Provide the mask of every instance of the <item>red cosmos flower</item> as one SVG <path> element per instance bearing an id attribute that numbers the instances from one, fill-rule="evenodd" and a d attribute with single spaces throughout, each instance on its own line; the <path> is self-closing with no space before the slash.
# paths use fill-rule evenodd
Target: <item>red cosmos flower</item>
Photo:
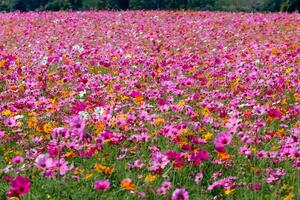
<path id="1" fill-rule="evenodd" d="M 6 195 L 8 197 L 20 197 L 22 195 L 29 193 L 31 187 L 31 183 L 29 179 L 25 177 L 21 176 L 18 176 L 10 182 L 10 187 Z"/>

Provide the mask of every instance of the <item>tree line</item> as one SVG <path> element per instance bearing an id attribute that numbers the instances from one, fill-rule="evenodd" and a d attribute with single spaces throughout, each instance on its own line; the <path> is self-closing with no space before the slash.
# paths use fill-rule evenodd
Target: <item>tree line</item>
<path id="1" fill-rule="evenodd" d="M 300 10 L 300 0 L 0 0 L 0 11 L 12 11 L 17 10 L 21 11 L 48 10 L 56 11 L 63 10 L 126 10 L 130 9 L 135 10 L 157 10 L 179 10 L 183 9 L 188 10 L 210 10 L 233 11 L 244 11 L 248 12 L 263 11 L 268 11 L 272 12 L 283 11 L 292 12 Z"/>

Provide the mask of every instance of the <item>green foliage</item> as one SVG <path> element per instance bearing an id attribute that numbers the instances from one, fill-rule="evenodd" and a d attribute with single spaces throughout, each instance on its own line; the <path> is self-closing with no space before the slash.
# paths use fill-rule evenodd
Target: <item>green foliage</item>
<path id="1" fill-rule="evenodd" d="M 170 1 L 165 1 L 164 4 L 165 7 L 163 8 L 168 9 L 186 9 L 188 5 L 188 0 L 168 0 Z"/>
<path id="2" fill-rule="evenodd" d="M 132 9 L 143 9 L 152 10 L 157 9 L 158 4 L 156 3 L 159 3 L 155 0 L 131 0 L 130 2 L 130 6 L 128 6 Z"/>
<path id="3" fill-rule="evenodd" d="M 82 9 L 85 10 L 98 10 L 98 9 L 102 10 L 106 8 L 106 4 L 105 0 L 83 0 L 82 3 Z"/>
<path id="4" fill-rule="evenodd" d="M 215 0 L 188 0 L 188 7 L 189 9 L 202 10 L 213 10 L 215 2 Z"/>
<path id="5" fill-rule="evenodd" d="M 67 0 L 52 0 L 54 1 L 49 1 L 49 3 L 47 3 L 44 9 L 47 10 L 51 10 L 55 11 L 64 10 L 71 9 L 71 5 L 69 1 Z"/>
<path id="6" fill-rule="evenodd" d="M 119 4 L 119 0 L 106 0 L 106 8 L 112 10 L 119 10 L 120 9 Z"/>

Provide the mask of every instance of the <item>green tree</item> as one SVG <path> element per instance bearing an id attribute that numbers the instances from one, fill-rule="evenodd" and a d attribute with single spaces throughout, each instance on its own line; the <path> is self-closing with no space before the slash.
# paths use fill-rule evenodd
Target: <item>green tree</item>
<path id="1" fill-rule="evenodd" d="M 76 10 L 80 10 L 78 9 L 82 8 L 82 0 L 69 0 L 69 1 L 71 8 L 71 9 Z"/>
<path id="2" fill-rule="evenodd" d="M 129 7 L 130 0 L 119 0 L 119 7 L 123 10 L 127 10 Z"/>
<path id="3" fill-rule="evenodd" d="M 164 4 L 164 8 L 167 9 L 186 9 L 188 4 L 188 0 L 165 0 Z"/>
<path id="4" fill-rule="evenodd" d="M 84 10 L 88 10 L 92 9 L 96 10 L 98 9 L 102 10 L 106 8 L 106 4 L 105 0 L 83 0 L 82 3 L 82 9 Z"/>
<path id="5" fill-rule="evenodd" d="M 108 9 L 119 10 L 120 8 L 119 4 L 119 0 L 106 0 L 106 8 Z"/>
<path id="6" fill-rule="evenodd" d="M 215 4 L 215 0 L 188 0 L 188 7 L 189 9 L 202 10 L 213 10 Z"/>
<path id="7" fill-rule="evenodd" d="M 140 9 L 153 10 L 158 8 L 158 5 L 156 0 L 131 0 L 129 6 L 130 9 Z"/>
<path id="8" fill-rule="evenodd" d="M 51 1 L 45 5 L 44 9 L 47 10 L 57 11 L 62 10 L 66 10 L 71 9 L 71 5 L 69 1 L 67 0 L 53 0 Z"/>

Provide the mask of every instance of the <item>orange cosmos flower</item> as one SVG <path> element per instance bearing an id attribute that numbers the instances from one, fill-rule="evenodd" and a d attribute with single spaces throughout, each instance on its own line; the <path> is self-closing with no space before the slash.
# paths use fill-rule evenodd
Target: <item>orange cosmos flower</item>
<path id="1" fill-rule="evenodd" d="M 123 179 L 121 182 L 121 187 L 127 190 L 136 190 L 136 187 L 134 183 L 131 182 L 133 181 L 129 178 L 125 178 L 127 179 Z"/>
<path id="2" fill-rule="evenodd" d="M 226 160 L 225 161 L 230 159 L 230 155 L 226 152 L 219 152 L 217 157 L 222 160 Z"/>

